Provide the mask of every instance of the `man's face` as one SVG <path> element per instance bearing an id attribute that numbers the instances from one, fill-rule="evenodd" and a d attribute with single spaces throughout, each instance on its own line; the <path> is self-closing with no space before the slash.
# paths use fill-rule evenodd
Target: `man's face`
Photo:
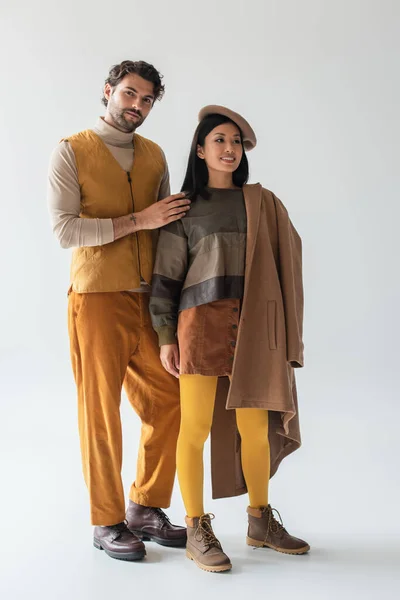
<path id="1" fill-rule="evenodd" d="M 107 115 L 119 130 L 126 132 L 133 132 L 144 122 L 152 107 L 155 99 L 153 83 L 146 80 L 136 74 L 128 74 L 124 78 L 114 89 L 109 84 L 105 84 L 104 93 L 108 100 L 107 111 Z"/>

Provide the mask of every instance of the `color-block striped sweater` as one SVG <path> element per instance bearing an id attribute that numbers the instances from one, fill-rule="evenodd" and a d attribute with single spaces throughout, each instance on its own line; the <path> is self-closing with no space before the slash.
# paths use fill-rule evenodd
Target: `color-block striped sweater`
<path id="1" fill-rule="evenodd" d="M 158 335 L 160 345 L 176 343 L 176 332 L 179 311 L 222 299 L 233 298 L 239 299 L 243 298 L 247 228 L 246 211 L 242 189 L 220 189 L 208 188 L 212 196 L 207 200 L 201 197 L 196 198 L 187 214 L 181 219 L 163 227 L 160 231 L 152 282 L 150 309 L 153 326 Z"/>

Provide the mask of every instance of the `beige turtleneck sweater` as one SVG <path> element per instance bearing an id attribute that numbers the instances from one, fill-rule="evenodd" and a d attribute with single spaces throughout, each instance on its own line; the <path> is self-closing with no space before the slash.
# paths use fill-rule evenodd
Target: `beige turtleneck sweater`
<path id="1" fill-rule="evenodd" d="M 112 219 L 86 219 L 80 218 L 80 189 L 74 152 L 68 142 L 62 142 L 56 147 L 51 156 L 48 175 L 48 204 L 53 230 L 60 244 L 64 248 L 87 246 L 100 246 L 114 241 L 114 233 Z M 125 171 L 130 171 L 134 160 L 133 133 L 123 133 L 105 122 L 103 118 L 99 118 L 93 130 L 103 141 L 113 156 Z M 158 200 L 165 198 L 170 195 L 170 187 L 168 167 L 164 155 L 165 165 L 165 170 L 158 194 Z M 141 288 L 132 291 L 149 291 L 150 286 L 142 280 Z"/>
<path id="2" fill-rule="evenodd" d="M 53 151 L 50 162 L 48 178 L 48 205 L 54 233 L 63 248 L 104 245 L 114 241 L 114 235 L 112 219 L 80 219 L 80 189 L 74 152 L 68 142 L 62 142 Z M 126 171 L 130 171 L 134 159 L 133 142 L 133 133 L 123 133 L 105 122 L 103 118 L 99 118 L 93 130 L 103 141 L 122 168 Z M 166 161 L 165 162 L 165 170 L 158 194 L 158 199 L 162 199 L 170 195 L 169 173 Z"/>

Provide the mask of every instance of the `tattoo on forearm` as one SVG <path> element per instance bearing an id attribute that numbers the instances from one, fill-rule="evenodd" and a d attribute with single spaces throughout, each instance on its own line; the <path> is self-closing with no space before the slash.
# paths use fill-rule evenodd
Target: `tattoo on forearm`
<path id="1" fill-rule="evenodd" d="M 131 222 L 132 220 L 135 225 L 136 225 L 137 221 L 135 215 L 133 214 L 131 214 L 130 218 Z"/>

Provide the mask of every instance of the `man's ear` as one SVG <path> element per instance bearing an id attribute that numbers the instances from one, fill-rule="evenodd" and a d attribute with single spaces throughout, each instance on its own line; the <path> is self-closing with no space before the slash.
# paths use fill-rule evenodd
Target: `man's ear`
<path id="1" fill-rule="evenodd" d="M 204 159 L 204 154 L 203 149 L 198 143 L 197 148 L 197 156 L 202 159 Z"/>
<path id="2" fill-rule="evenodd" d="M 108 83 L 106 83 L 104 87 L 104 96 L 108 101 L 112 93 L 112 88 L 110 84 Z"/>

